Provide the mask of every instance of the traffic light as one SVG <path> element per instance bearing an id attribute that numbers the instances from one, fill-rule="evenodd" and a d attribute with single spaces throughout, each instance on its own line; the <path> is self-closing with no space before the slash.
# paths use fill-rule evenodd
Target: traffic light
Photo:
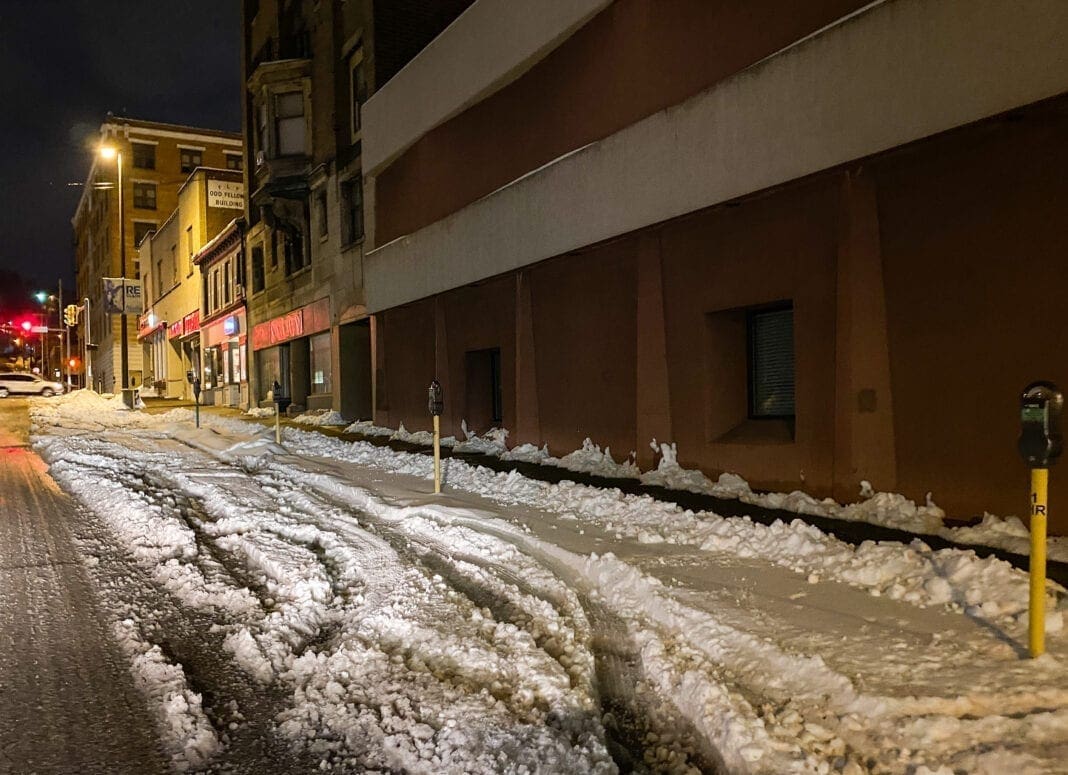
<path id="1" fill-rule="evenodd" d="M 33 326 L 32 321 L 26 320 L 21 321 L 20 326 L 23 332 L 28 333 L 30 332 Z"/>
<path id="2" fill-rule="evenodd" d="M 78 305 L 67 305 L 64 309 L 64 323 L 68 326 L 72 327 L 77 324 L 78 310 Z"/>

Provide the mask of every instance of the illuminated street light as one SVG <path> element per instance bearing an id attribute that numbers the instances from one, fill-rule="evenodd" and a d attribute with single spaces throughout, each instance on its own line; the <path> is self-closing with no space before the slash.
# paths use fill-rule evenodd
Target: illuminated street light
<path id="1" fill-rule="evenodd" d="M 123 155 L 116 147 L 108 145 L 101 145 L 98 150 L 99 157 L 106 160 L 115 159 L 117 171 L 118 205 L 120 248 L 120 273 L 123 284 L 123 307 L 120 315 L 121 381 L 124 402 L 133 409 L 133 396 L 129 383 L 129 365 L 127 319 L 125 301 L 126 269 L 124 197 L 123 184 Z"/>

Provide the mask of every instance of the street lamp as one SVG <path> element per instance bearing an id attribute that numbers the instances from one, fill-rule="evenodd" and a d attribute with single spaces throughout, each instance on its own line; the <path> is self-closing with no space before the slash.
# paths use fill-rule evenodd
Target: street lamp
<path id="1" fill-rule="evenodd" d="M 102 159 L 109 160 L 114 158 L 116 162 L 119 218 L 120 254 L 120 273 L 123 284 L 123 292 L 122 296 L 123 306 L 120 315 L 121 347 L 121 385 L 123 393 L 123 399 L 129 408 L 133 408 L 133 396 L 129 383 L 129 366 L 127 320 L 125 298 L 126 274 L 125 224 L 123 180 L 123 155 L 115 146 L 103 145 L 99 149 L 99 154 Z"/>

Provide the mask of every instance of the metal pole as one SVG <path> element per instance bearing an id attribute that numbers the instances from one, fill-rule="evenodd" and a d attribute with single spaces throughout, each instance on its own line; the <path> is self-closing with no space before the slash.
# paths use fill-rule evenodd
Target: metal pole
<path id="1" fill-rule="evenodd" d="M 87 389 L 92 389 L 92 371 L 89 345 L 91 342 L 91 318 L 90 301 L 88 297 L 84 297 L 85 322 L 84 339 L 83 343 L 84 363 L 85 371 L 84 375 L 85 383 L 83 387 Z"/>
<path id="2" fill-rule="evenodd" d="M 1048 468 L 1036 468 L 1031 470 L 1031 518 L 1030 523 L 1031 543 L 1030 566 L 1029 643 L 1031 658 L 1039 657 L 1044 653 L 1046 564 L 1046 536 L 1048 512 L 1047 498 L 1048 482 Z"/>
<path id="3" fill-rule="evenodd" d="M 61 327 L 59 338 L 60 339 L 61 373 L 65 370 L 67 377 L 66 383 L 69 391 L 70 385 L 69 344 L 66 335 L 69 334 L 69 327 L 64 324 L 62 310 L 64 309 L 63 304 L 62 279 L 60 277 L 57 282 L 58 286 L 57 315 Z"/>
<path id="4" fill-rule="evenodd" d="M 132 394 L 128 394 L 129 384 L 129 364 L 126 301 L 126 256 L 123 178 L 123 156 L 120 150 L 116 155 L 118 173 L 117 177 L 118 193 L 120 252 L 120 272 L 123 284 L 122 302 L 123 306 L 120 318 L 121 337 L 120 341 L 121 353 L 121 383 L 124 401 L 129 400 L 130 409 L 132 407 Z"/>
<path id="5" fill-rule="evenodd" d="M 433 441 L 434 463 L 434 493 L 441 493 L 440 454 L 440 417 L 437 415 L 433 415 Z"/>

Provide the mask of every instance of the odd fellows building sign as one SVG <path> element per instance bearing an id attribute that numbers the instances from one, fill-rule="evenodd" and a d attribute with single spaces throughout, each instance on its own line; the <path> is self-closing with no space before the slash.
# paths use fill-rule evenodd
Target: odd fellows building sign
<path id="1" fill-rule="evenodd" d="M 329 328 L 329 299 L 324 298 L 310 304 L 254 326 L 253 331 L 253 350 L 260 350 L 321 331 Z"/>
<path id="2" fill-rule="evenodd" d="M 240 181 L 207 179 L 207 203 L 208 207 L 244 210 L 244 184 Z"/>

